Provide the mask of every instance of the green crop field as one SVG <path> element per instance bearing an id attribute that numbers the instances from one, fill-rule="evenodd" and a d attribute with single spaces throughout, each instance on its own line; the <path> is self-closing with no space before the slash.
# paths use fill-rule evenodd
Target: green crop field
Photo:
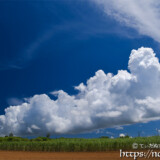
<path id="1" fill-rule="evenodd" d="M 0 150 L 4 150 L 23 151 L 39 151 L 60 152 L 89 152 L 115 150 L 124 149 L 132 149 L 132 144 L 135 142 L 139 144 L 160 144 L 160 138 L 159 136 L 155 136 L 153 137 L 146 137 L 126 138 L 117 138 L 113 139 L 105 138 L 87 139 L 77 138 L 63 138 L 51 139 L 44 137 L 40 137 L 33 139 L 28 139 L 17 137 L 0 137 Z"/>

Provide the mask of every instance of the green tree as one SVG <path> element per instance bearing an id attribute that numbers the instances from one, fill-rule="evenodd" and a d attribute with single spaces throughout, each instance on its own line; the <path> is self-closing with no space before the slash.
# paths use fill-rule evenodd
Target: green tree
<path id="1" fill-rule="evenodd" d="M 13 133 L 11 133 L 10 132 L 9 137 L 13 137 Z"/>
<path id="2" fill-rule="evenodd" d="M 46 137 L 49 138 L 50 138 L 50 133 L 47 133 Z"/>

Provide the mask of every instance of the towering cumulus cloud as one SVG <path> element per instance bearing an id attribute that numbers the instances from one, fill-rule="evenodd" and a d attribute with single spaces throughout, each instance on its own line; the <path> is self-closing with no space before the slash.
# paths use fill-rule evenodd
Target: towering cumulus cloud
<path id="1" fill-rule="evenodd" d="M 94 2 L 103 9 L 105 13 L 118 21 L 123 24 L 132 28 L 136 29 L 140 34 L 149 36 L 150 37 L 159 42 L 160 42 L 160 31 L 159 33 L 160 27 L 160 20 L 159 22 L 160 14 L 160 1 L 158 0 L 91 0 L 91 2 Z"/>
<path id="2" fill-rule="evenodd" d="M 97 71 L 96 74 L 87 81 L 86 85 L 82 83 L 74 88 L 79 91 L 77 95 L 72 95 L 72 96 L 61 90 L 53 93 L 58 98 L 54 101 L 45 94 L 40 95 L 36 95 L 26 101 L 27 102 L 17 106 L 11 106 L 5 109 L 5 115 L 0 115 L 0 133 L 2 136 L 11 132 L 17 135 L 34 135 L 50 133 L 53 134 L 60 134 L 79 133 L 89 131 L 96 129 L 136 123 L 141 122 L 145 122 L 153 120 L 160 119 L 160 64 L 153 51 L 151 48 L 143 48 L 143 47 L 137 50 L 132 50 L 128 64 L 129 72 L 125 70 L 119 70 L 117 74 L 113 75 L 110 73 L 106 74 L 101 70 Z"/>

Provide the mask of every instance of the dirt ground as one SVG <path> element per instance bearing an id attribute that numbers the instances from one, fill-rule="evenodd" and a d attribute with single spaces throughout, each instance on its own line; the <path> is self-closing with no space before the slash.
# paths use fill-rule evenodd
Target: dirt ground
<path id="1" fill-rule="evenodd" d="M 48 152 L 27 152 L 9 151 L 0 151 L 0 160 L 121 160 L 120 155 L 121 154 L 117 151 L 107 152 L 77 152 L 79 153 L 71 152 L 58 152 L 54 153 Z M 124 160 L 132 160 L 129 158 L 121 158 Z M 140 160 L 143 160 L 141 157 Z M 131 159 L 133 160 L 133 158 Z"/>

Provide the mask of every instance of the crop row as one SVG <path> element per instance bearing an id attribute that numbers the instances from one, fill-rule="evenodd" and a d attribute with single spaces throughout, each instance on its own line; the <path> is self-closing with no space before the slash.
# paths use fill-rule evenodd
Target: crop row
<path id="1" fill-rule="evenodd" d="M 12 136 L 12 140 L 4 139 L 0 138 L 0 150 L 6 150 L 25 151 L 41 151 L 60 152 L 78 152 L 83 151 L 81 152 L 104 151 L 111 150 L 128 149 L 132 149 L 132 144 L 136 142 L 136 143 L 141 144 L 148 144 L 152 143 L 160 144 L 160 137 L 148 137 L 128 138 L 122 138 L 110 139 L 106 138 L 88 139 L 69 138 L 49 139 L 42 139 L 42 141 L 40 141 L 40 137 L 38 141 L 34 140 L 29 140 L 25 139 L 17 140 L 13 137 Z"/>

